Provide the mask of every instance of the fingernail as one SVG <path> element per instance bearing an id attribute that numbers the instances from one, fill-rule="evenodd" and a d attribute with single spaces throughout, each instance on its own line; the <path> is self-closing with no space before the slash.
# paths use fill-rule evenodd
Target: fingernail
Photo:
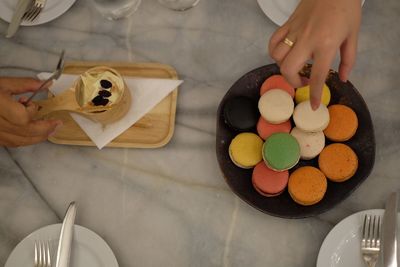
<path id="1" fill-rule="evenodd" d="M 63 127 L 63 122 L 61 121 L 57 121 L 56 123 L 56 127 L 54 129 L 49 135 L 50 136 L 54 136 L 57 132 L 59 129 Z"/>
<path id="2" fill-rule="evenodd" d="M 317 110 L 319 108 L 319 104 L 318 101 L 313 100 L 311 103 L 311 107 L 313 111 Z"/>

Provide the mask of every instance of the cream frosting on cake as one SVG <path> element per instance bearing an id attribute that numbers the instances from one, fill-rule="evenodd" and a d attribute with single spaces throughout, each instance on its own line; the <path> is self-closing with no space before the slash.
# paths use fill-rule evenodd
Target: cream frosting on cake
<path id="1" fill-rule="evenodd" d="M 78 99 L 79 105 L 83 107 L 106 106 L 110 106 L 119 101 L 123 93 L 124 87 L 124 82 L 119 76 L 114 73 L 110 71 L 101 71 L 99 72 L 86 72 L 80 76 L 82 82 L 80 90 Z"/>

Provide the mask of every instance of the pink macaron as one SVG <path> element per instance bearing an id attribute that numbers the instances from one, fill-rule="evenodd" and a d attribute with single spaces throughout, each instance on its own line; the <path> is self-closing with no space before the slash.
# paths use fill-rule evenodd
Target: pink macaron
<path id="1" fill-rule="evenodd" d="M 260 95 L 262 95 L 268 91 L 272 89 L 280 89 L 286 91 L 293 99 L 295 95 L 295 90 L 293 86 L 290 85 L 282 75 L 273 75 L 271 76 L 265 80 L 260 89 Z"/>
<path id="2" fill-rule="evenodd" d="M 254 167 L 252 175 L 252 183 L 256 191 L 262 195 L 267 197 L 271 197 L 280 195 L 285 189 L 287 185 L 289 176 L 289 172 L 287 171 L 277 172 L 268 168 L 264 162 L 260 162 Z"/>
<path id="3" fill-rule="evenodd" d="M 265 141 L 268 137 L 274 133 L 281 132 L 289 133 L 291 130 L 291 123 L 289 120 L 285 122 L 278 124 L 274 124 L 270 123 L 264 119 L 265 118 L 260 117 L 257 124 L 257 131 L 260 137 Z"/>

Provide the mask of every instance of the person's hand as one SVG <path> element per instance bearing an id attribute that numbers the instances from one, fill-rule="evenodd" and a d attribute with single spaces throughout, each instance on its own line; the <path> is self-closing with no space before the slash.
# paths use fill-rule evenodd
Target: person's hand
<path id="1" fill-rule="evenodd" d="M 299 87 L 303 85 L 299 72 L 308 60 L 313 60 L 313 65 L 309 82 L 311 93 L 311 102 L 313 109 L 319 108 L 322 92 L 322 88 L 332 63 L 338 50 L 340 49 L 341 60 L 339 68 L 339 76 L 342 81 L 347 81 L 350 72 L 355 62 L 357 43 L 361 17 L 361 4 L 360 0 L 301 0 L 301 1 L 294 12 L 285 24 L 276 31 L 271 38 L 268 47 L 270 56 L 280 65 L 281 72 L 288 81 L 295 87 Z M 284 43 L 285 38 L 293 42 L 293 46 Z"/>
<path id="2" fill-rule="evenodd" d="M 37 105 L 31 102 L 26 106 L 23 104 L 26 100 L 26 98 L 20 98 L 19 101 L 15 100 L 13 96 L 26 92 L 32 92 L 40 86 L 41 82 L 37 80 L 29 78 L 0 78 L 0 145 L 10 147 L 15 147 L 29 145 L 41 142 L 45 140 L 56 131 L 56 128 L 62 125 L 62 121 L 50 120 L 32 120 L 38 109 Z"/>

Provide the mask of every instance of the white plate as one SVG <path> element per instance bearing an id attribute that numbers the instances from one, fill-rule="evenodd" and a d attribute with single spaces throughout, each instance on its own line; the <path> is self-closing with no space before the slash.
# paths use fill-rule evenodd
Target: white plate
<path id="1" fill-rule="evenodd" d="M 362 225 L 365 214 L 376 215 L 381 215 L 383 219 L 384 209 L 374 209 L 372 210 L 367 210 L 356 213 L 345 218 L 332 229 L 326 237 L 320 249 L 317 261 L 317 267 L 364 267 L 366 266 L 361 257 L 361 249 L 360 245 Z M 398 220 L 400 220 L 400 214 L 398 214 Z M 398 232 L 399 230 L 399 223 L 398 225 Z"/>
<path id="2" fill-rule="evenodd" d="M 90 266 L 103 267 L 118 267 L 118 263 L 112 251 L 105 241 L 102 238 L 92 231 L 79 225 L 75 225 L 70 262 L 70 266 L 77 267 L 86 267 Z M 35 240 L 49 240 L 52 248 L 53 262 L 55 261 L 60 231 L 62 224 L 55 224 L 46 226 L 35 231 L 22 240 L 14 249 L 10 255 L 4 267 L 10 267 L 33 266 L 34 254 L 34 244 Z"/>
<path id="3" fill-rule="evenodd" d="M 24 21 L 20 24 L 23 26 L 30 26 L 42 24 L 50 21 L 58 17 L 64 13 L 73 5 L 76 0 L 47 0 L 45 7 L 37 18 L 32 22 Z M 0 18 L 6 21 L 6 22 L 10 22 L 16 6 L 18 1 L 16 0 L 0 0 Z"/>
<path id="4" fill-rule="evenodd" d="M 259 5 L 263 11 L 273 22 L 279 26 L 283 25 L 294 11 L 300 1 L 301 0 L 257 0 Z M 362 5 L 363 5 L 365 0 L 362 0 Z"/>

